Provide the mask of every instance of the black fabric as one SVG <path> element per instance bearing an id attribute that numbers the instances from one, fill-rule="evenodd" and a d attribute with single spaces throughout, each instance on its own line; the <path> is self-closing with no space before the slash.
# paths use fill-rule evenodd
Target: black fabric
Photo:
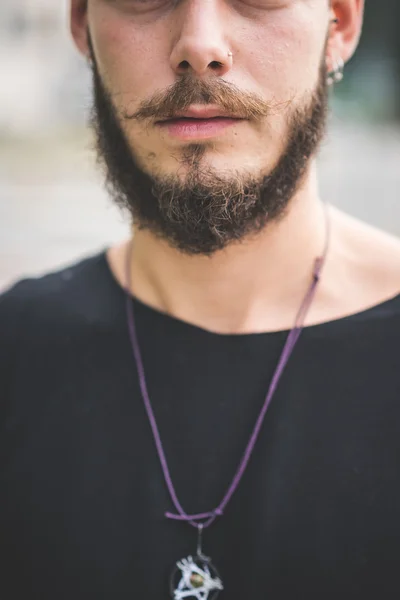
<path id="1" fill-rule="evenodd" d="M 196 551 L 196 531 L 186 524 L 167 520 L 163 513 L 172 510 L 140 392 L 127 329 L 124 292 L 113 279 L 103 253 L 60 272 L 20 282 L 0 298 L 0 392 L 1 396 L 0 495 L 0 598 L 39 598 L 43 600 L 167 600 L 169 577 L 176 561 Z M 400 595 L 400 488 L 399 475 L 400 369 L 399 364 L 400 296 L 356 315 L 305 329 L 278 388 L 248 468 L 223 517 L 204 533 L 204 549 L 218 568 L 226 586 L 220 600 L 363 598 L 394 598 Z M 209 511 L 217 506 L 232 479 L 265 396 L 287 332 L 246 335 L 216 335 L 158 312 L 134 300 L 149 390 L 177 494 L 187 513 Z"/>

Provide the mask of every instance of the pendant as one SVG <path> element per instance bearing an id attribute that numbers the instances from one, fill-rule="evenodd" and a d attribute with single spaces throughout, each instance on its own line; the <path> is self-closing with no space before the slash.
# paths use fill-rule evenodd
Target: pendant
<path id="1" fill-rule="evenodd" d="M 170 586 L 171 595 L 174 600 L 192 599 L 193 600 L 216 600 L 220 591 L 224 589 L 221 579 L 216 569 L 213 565 L 210 558 L 204 555 L 201 548 L 201 542 L 203 526 L 199 524 L 199 535 L 197 553 L 196 557 L 189 556 L 177 562 L 171 577 Z"/>

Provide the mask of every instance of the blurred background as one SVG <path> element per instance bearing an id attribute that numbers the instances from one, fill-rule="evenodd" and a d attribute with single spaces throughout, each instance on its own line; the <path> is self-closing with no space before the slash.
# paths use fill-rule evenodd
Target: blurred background
<path id="1" fill-rule="evenodd" d="M 86 64 L 73 47 L 68 30 L 68 0 L 0 0 L 0 288 L 5 288 L 17 279 L 60 267 L 88 254 L 93 253 L 124 237 L 129 231 L 123 216 L 107 198 L 91 147 L 92 141 L 86 125 L 90 98 L 90 77 Z M 365 22 L 362 40 L 356 55 L 347 66 L 343 83 L 336 86 L 331 105 L 332 113 L 327 138 L 320 155 L 321 192 L 328 201 L 375 225 L 400 235 L 400 0 L 366 0 Z"/>

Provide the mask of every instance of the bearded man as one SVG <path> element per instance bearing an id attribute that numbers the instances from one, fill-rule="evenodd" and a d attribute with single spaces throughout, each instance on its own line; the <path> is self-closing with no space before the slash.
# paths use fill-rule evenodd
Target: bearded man
<path id="1" fill-rule="evenodd" d="M 344 66 L 356 50 L 362 26 L 364 0 L 70 0 L 73 40 L 92 66 L 94 94 L 92 117 L 98 152 L 112 197 L 132 216 L 132 239 L 58 272 L 16 283 L 0 300 L 1 346 L 1 494 L 2 599 L 37 597 L 43 600 L 179 600 L 316 599 L 399 597 L 400 489 L 399 477 L 400 377 L 397 352 L 400 329 L 400 241 L 327 206 L 319 194 L 316 158 L 326 127 L 330 86 L 341 80 Z"/>

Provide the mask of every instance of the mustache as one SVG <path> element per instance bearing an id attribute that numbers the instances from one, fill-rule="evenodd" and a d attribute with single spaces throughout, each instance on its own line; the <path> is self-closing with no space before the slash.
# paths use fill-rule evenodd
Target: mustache
<path id="1" fill-rule="evenodd" d="M 259 120 L 271 114 L 274 109 L 288 106 L 292 100 L 281 102 L 266 101 L 256 93 L 244 92 L 234 84 L 221 79 L 209 80 L 199 80 L 189 74 L 184 76 L 165 90 L 157 92 L 148 100 L 143 100 L 136 111 L 132 112 L 125 110 L 121 113 L 124 119 L 143 121 L 149 119 L 156 120 L 174 118 L 175 114 L 184 111 L 194 104 L 215 105 L 227 112 L 251 120 Z"/>

